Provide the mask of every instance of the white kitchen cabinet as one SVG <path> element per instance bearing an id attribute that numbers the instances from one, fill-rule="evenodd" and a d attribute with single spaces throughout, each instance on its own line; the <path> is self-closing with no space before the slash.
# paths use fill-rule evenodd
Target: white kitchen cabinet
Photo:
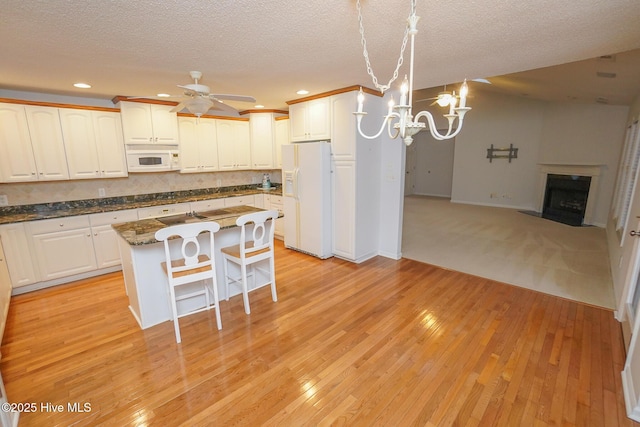
<path id="1" fill-rule="evenodd" d="M 297 142 L 301 141 L 328 140 L 331 138 L 331 106 L 330 97 L 325 97 L 317 99 L 298 103 L 290 105 L 289 109 L 290 127 L 290 135 L 291 141 Z"/>
<path id="2" fill-rule="evenodd" d="M 2 182 L 17 182 L 34 181 L 38 180 L 37 170 L 27 122 L 26 113 L 23 105 L 15 104 L 6 104 L 2 103 L 0 106 L 0 178 Z"/>
<path id="3" fill-rule="evenodd" d="M 379 163 L 380 153 L 380 141 L 366 139 L 359 135 L 353 113 L 357 107 L 357 90 L 332 96 L 332 180 L 333 251 L 334 255 L 354 262 L 361 262 L 378 254 L 378 229 L 379 219 L 376 213 L 379 212 L 380 195 L 378 191 L 380 171 Z M 371 102 L 369 106 L 372 117 L 383 116 L 385 107 L 381 97 L 377 103 Z"/>
<path id="4" fill-rule="evenodd" d="M 273 210 L 277 210 L 281 215 L 283 212 L 283 197 L 279 195 L 268 195 L 268 199 L 269 201 L 268 206 L 265 206 L 266 209 Z M 284 238 L 284 218 L 277 218 L 275 226 L 275 235 L 278 239 L 283 240 Z"/>
<path id="5" fill-rule="evenodd" d="M 60 180 L 69 179 L 69 176 L 63 139 L 58 109 L 50 107 L 30 106 L 25 106 L 31 139 L 38 175 L 40 180 Z"/>
<path id="6" fill-rule="evenodd" d="M 96 259 L 96 264 L 98 269 L 116 266 L 121 264 L 120 252 L 119 252 L 117 232 L 110 226 L 113 224 L 139 220 L 137 210 L 132 210 L 126 210 L 93 214 L 89 215 L 89 219 Z"/>
<path id="7" fill-rule="evenodd" d="M 125 154 L 120 115 L 114 112 L 73 109 L 59 109 L 70 179 L 86 179 L 124 177 L 128 175 Z"/>
<path id="8" fill-rule="evenodd" d="M 251 169 L 251 152 L 250 129 L 248 121 L 230 120 L 217 120 L 216 126 L 218 146 L 218 157 L 220 170 Z"/>
<path id="9" fill-rule="evenodd" d="M 224 198 L 219 198 L 215 199 L 205 200 L 193 202 L 190 203 L 190 212 L 206 212 L 212 210 L 220 209 L 225 206 L 224 202 Z"/>
<path id="10" fill-rule="evenodd" d="M 274 165 L 274 141 L 275 137 L 274 128 L 274 115 L 271 113 L 250 113 L 250 120 L 251 158 L 254 169 L 273 169 Z"/>
<path id="11" fill-rule="evenodd" d="M 0 226 L 0 242 L 4 251 L 5 258 L 11 279 L 12 287 L 15 288 L 35 283 L 39 280 L 39 273 L 36 269 L 28 237 L 23 223 L 12 223 Z"/>
<path id="12" fill-rule="evenodd" d="M 0 342 L 2 339 L 5 328 L 6 321 L 10 303 L 12 288 L 10 276 L 7 263 L 2 246 L 0 243 Z M 2 393 L 2 397 L 6 394 Z"/>
<path id="13" fill-rule="evenodd" d="M 204 118 L 197 119 L 189 117 L 179 117 L 178 120 L 180 143 L 180 156 L 181 160 L 180 173 L 209 172 L 219 170 L 218 159 L 218 149 L 216 127 L 216 120 Z"/>
<path id="14" fill-rule="evenodd" d="M 240 206 L 244 205 L 249 206 L 255 206 L 254 195 L 247 195 L 243 196 L 229 197 L 224 199 L 224 207 Z"/>
<path id="15" fill-rule="evenodd" d="M 0 104 L 0 174 L 2 182 L 23 182 L 43 180 L 64 180 L 69 178 L 60 121 L 57 108 L 47 107 L 26 106 L 18 104 Z"/>
<path id="16" fill-rule="evenodd" d="M 120 103 L 123 131 L 125 144 L 138 145 L 152 144 L 177 145 L 179 141 L 179 135 L 177 117 L 177 113 L 171 111 L 174 107 L 164 105 L 122 101 Z"/>
<path id="17" fill-rule="evenodd" d="M 36 258 L 42 280 L 49 280 L 91 271 L 97 269 L 96 260 L 88 215 L 29 222 L 27 226 L 30 231 Z"/>
<path id="18" fill-rule="evenodd" d="M 139 220 L 145 219 L 161 217 L 187 213 L 191 211 L 191 207 L 190 203 L 174 203 L 176 204 L 171 204 L 147 207 L 145 208 L 139 208 L 137 211 Z"/>
<path id="19" fill-rule="evenodd" d="M 284 117 L 280 118 L 275 118 L 275 158 L 274 169 L 282 169 L 282 146 L 290 143 L 289 134 L 289 128 L 290 126 L 288 117 Z"/>

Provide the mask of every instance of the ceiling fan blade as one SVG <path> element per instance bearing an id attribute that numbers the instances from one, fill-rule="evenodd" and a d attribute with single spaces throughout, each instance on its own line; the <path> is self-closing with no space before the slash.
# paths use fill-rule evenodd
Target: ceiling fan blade
<path id="1" fill-rule="evenodd" d="M 214 99 L 213 105 L 212 105 L 211 109 L 217 109 L 215 110 L 225 111 L 235 116 L 239 116 L 239 111 L 234 108 L 221 102 L 220 100 Z"/>
<path id="2" fill-rule="evenodd" d="M 209 95 L 214 99 L 221 99 L 234 101 L 247 102 L 256 102 L 255 98 L 251 96 L 236 95 L 230 94 L 213 94 Z"/>
<path id="3" fill-rule="evenodd" d="M 185 102 L 182 102 L 180 103 L 170 110 L 170 112 L 178 112 L 186 108 L 186 106 Z"/>

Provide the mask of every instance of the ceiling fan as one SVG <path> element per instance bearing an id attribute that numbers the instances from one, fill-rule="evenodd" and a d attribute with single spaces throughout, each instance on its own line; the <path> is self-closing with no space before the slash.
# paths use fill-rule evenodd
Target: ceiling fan
<path id="1" fill-rule="evenodd" d="M 223 100 L 246 102 L 256 102 L 255 98 L 250 96 L 227 94 L 212 94 L 209 87 L 198 83 L 202 76 L 201 71 L 191 71 L 190 76 L 194 79 L 194 83 L 183 85 L 176 85 L 180 88 L 184 89 L 183 99 L 170 111 L 177 112 L 186 109 L 198 118 L 212 109 L 217 110 L 225 111 L 234 115 L 239 115 L 238 111 L 234 108 L 223 103 Z"/>
<path id="2" fill-rule="evenodd" d="M 435 97 L 417 100 L 414 102 L 421 102 L 431 100 L 435 100 L 429 105 L 433 105 L 437 104 L 442 107 L 448 106 L 453 98 L 459 98 L 459 95 L 455 91 L 451 92 L 446 90 L 446 85 L 444 85 L 444 90 L 438 93 L 439 94 Z M 470 81 L 487 84 L 492 84 L 486 79 L 471 79 Z"/>

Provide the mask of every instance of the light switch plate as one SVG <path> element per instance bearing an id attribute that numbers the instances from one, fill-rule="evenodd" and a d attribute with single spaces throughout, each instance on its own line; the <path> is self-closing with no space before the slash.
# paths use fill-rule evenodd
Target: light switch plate
<path id="1" fill-rule="evenodd" d="M 8 206 L 8 199 L 7 195 L 0 195 L 0 206 Z"/>

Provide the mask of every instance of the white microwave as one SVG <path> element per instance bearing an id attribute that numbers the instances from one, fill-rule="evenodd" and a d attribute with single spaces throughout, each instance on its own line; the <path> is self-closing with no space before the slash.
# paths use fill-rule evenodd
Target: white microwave
<path id="1" fill-rule="evenodd" d="M 128 167 L 128 171 L 133 173 L 140 172 L 156 172 L 176 170 L 180 169 L 179 158 L 179 154 L 178 150 L 128 150 L 126 154 Z"/>

